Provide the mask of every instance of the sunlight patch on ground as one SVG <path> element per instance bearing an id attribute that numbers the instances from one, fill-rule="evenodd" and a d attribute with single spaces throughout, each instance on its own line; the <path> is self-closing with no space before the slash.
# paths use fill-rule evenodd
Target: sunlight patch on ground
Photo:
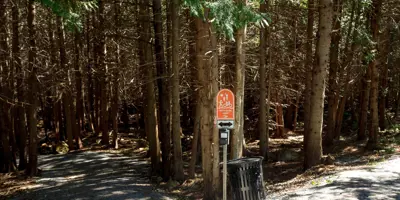
<path id="1" fill-rule="evenodd" d="M 24 186 L 20 189 L 26 190 L 30 189 L 34 189 L 39 188 L 47 186 L 43 184 L 33 184 L 35 185 L 30 185 Z"/>

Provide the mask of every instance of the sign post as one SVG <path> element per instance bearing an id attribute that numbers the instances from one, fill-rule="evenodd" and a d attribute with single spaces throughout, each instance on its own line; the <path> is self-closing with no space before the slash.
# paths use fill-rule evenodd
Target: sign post
<path id="1" fill-rule="evenodd" d="M 220 143 L 223 147 L 223 200 L 227 200 L 227 146 L 229 143 L 229 139 L 230 129 L 234 129 L 235 115 L 234 117 L 235 111 L 235 97 L 232 91 L 228 89 L 223 89 L 218 92 L 216 100 L 217 108 L 217 125 L 219 130 L 220 138 Z"/>

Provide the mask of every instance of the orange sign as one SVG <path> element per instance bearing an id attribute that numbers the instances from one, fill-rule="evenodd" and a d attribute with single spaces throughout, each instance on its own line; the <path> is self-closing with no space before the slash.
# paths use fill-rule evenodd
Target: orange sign
<path id="1" fill-rule="evenodd" d="M 219 91 L 216 100 L 217 98 L 217 120 L 233 120 L 235 119 L 234 115 L 235 107 L 235 97 L 232 91 L 228 89 L 223 89 Z"/>

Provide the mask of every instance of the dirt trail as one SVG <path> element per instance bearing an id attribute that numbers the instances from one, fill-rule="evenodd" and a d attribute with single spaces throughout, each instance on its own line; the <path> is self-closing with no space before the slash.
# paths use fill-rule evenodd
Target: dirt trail
<path id="1" fill-rule="evenodd" d="M 392 199 L 400 200 L 400 155 L 396 155 L 383 162 L 371 165 L 363 169 L 346 171 L 335 173 L 335 174 L 310 181 L 305 187 L 296 190 L 284 195 L 270 195 L 267 199 L 295 199 L 313 199 L 317 200 L 324 199 L 348 199 L 346 200 L 357 199 L 366 200 L 372 199 L 376 200 L 383 199 L 387 200 Z"/>
<path id="2" fill-rule="evenodd" d="M 86 200 L 97 199 L 107 199 L 116 200 L 125 199 L 145 200 L 152 199 L 169 200 L 174 198 L 169 197 L 161 192 L 155 190 L 149 182 L 147 175 L 149 166 L 147 162 L 139 159 L 135 159 L 107 153 L 95 152 L 82 152 L 63 155 L 45 155 L 39 157 L 39 167 L 43 170 L 40 177 L 36 178 L 36 184 L 29 186 L 23 193 L 11 198 L 12 200 L 33 199 L 37 200 L 44 199 L 71 200 L 72 199 Z"/>

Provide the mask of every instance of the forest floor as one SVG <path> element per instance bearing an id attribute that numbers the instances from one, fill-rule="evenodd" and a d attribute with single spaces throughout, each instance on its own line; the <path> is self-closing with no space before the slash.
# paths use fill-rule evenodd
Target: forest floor
<path id="1" fill-rule="evenodd" d="M 148 145 L 146 141 L 139 138 L 137 133 L 121 133 L 118 150 L 107 148 L 100 145 L 98 137 L 88 135 L 83 140 L 86 149 L 65 154 L 39 155 L 40 176 L 32 179 L 27 179 L 20 173 L 19 175 L 15 173 L 0 175 L 0 199 L 55 199 L 103 199 L 201 199 L 202 195 L 201 166 L 196 167 L 196 179 L 187 180 L 181 185 L 172 182 L 164 183 L 157 177 L 149 177 L 149 168 L 147 155 Z M 380 134 L 380 143 L 384 148 L 378 151 L 365 151 L 365 141 L 357 141 L 354 136 L 342 137 L 328 153 L 336 158 L 333 165 L 320 165 L 304 172 L 302 165 L 302 143 L 303 137 L 301 132 L 289 132 L 286 139 L 270 139 L 270 152 L 269 160 L 264 165 L 264 178 L 268 199 L 317 198 L 328 190 L 333 190 L 329 193 L 336 196 L 338 191 L 346 193 L 360 191 L 359 195 L 370 195 L 382 187 L 381 191 L 388 194 L 399 193 L 398 186 L 400 171 L 393 166 L 400 166 L 400 156 L 393 160 L 392 156 L 400 153 L 400 134 L 398 128 L 394 128 Z M 186 170 L 190 159 L 190 139 L 182 139 L 184 148 L 184 163 Z M 249 155 L 258 153 L 258 140 L 248 142 Z M 371 183 L 372 179 L 377 181 Z M 393 180 L 387 177 L 393 177 Z"/>
<path id="2" fill-rule="evenodd" d="M 368 178 L 363 181 L 363 171 L 377 171 L 376 175 L 369 176 L 371 177 L 384 180 L 386 175 L 390 176 L 394 175 L 396 180 L 391 180 L 398 182 L 400 173 L 392 170 L 399 170 L 400 168 L 394 169 L 396 162 L 400 166 L 400 158 L 390 161 L 392 157 L 400 154 L 400 134 L 399 127 L 395 126 L 384 132 L 380 132 L 380 150 L 372 151 L 365 150 L 366 141 L 357 141 L 356 134 L 352 133 L 340 138 L 335 144 L 335 146 L 323 153 L 335 157 L 333 163 L 324 165 L 324 163 L 306 171 L 303 170 L 303 135 L 301 131 L 291 132 L 287 132 L 287 137 L 282 139 L 272 137 L 269 141 L 269 148 L 270 152 L 268 161 L 264 163 L 263 170 L 267 199 L 285 199 L 285 195 L 297 193 L 305 188 L 312 186 L 317 187 L 322 191 L 314 191 L 317 192 L 323 192 L 324 186 L 331 187 L 328 183 L 343 184 L 343 185 L 352 183 L 336 181 L 332 177 L 336 175 L 343 177 L 340 173 L 356 173 L 360 184 L 359 189 L 365 191 L 358 194 L 368 196 L 368 188 L 365 184 Z M 201 179 L 197 178 L 194 180 L 188 180 L 179 189 L 170 192 L 189 197 L 186 199 L 201 199 L 202 194 Z M 247 143 L 248 156 L 252 155 L 257 156 L 258 148 L 258 140 L 254 140 Z M 375 169 L 374 166 L 386 165 L 385 162 L 392 163 L 387 165 L 389 167 L 381 169 L 388 172 L 381 177 L 380 168 Z M 381 190 L 393 193 L 400 193 L 395 184 L 394 186 Z M 380 187 L 384 187 L 391 184 L 389 180 L 376 187 L 371 188 L 371 196 L 373 191 Z M 314 198 L 314 196 L 290 196 L 289 199 L 297 197 L 300 199 Z M 186 162 L 189 162 L 190 156 L 186 156 Z M 320 195 L 315 199 L 321 199 Z M 343 192 L 347 192 L 343 187 Z M 357 186 L 352 188 L 356 190 Z M 325 181 L 324 185 L 321 181 Z M 336 195 L 334 192 L 330 194 Z"/>
<path id="3" fill-rule="evenodd" d="M 147 200 L 152 199 L 167 200 L 172 199 L 166 194 L 158 190 L 151 184 L 147 175 L 148 174 L 149 166 L 147 161 L 139 158 L 128 157 L 110 153 L 85 151 L 86 152 L 73 153 L 58 155 L 43 155 L 39 156 L 39 167 L 42 171 L 39 177 L 34 178 L 30 184 L 23 185 L 20 193 L 14 196 L 8 196 L 7 199 L 18 200 L 22 200 L 33 199 L 38 200 L 43 199 L 54 199 L 63 200 L 78 199 L 82 200 L 101 199 L 119 200 L 120 199 L 134 199 Z"/>
<path id="4" fill-rule="evenodd" d="M 395 155 L 387 160 L 377 164 L 353 170 L 348 170 L 321 177 L 313 180 L 301 188 L 289 192 L 285 195 L 269 195 L 267 199 L 292 199 L 296 200 L 307 199 L 358 199 L 362 200 L 373 199 L 383 199 L 387 200 L 391 199 L 400 200 L 400 155 Z"/>

